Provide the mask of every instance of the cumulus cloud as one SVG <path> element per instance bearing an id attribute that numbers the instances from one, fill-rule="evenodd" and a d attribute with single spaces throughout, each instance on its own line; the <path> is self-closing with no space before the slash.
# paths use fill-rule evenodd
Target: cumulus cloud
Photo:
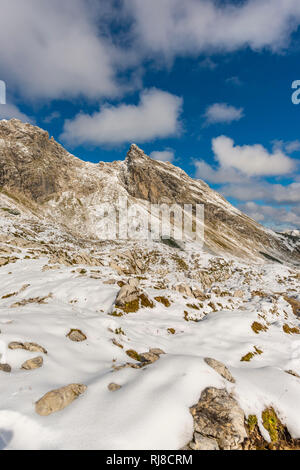
<path id="1" fill-rule="evenodd" d="M 169 149 L 162 151 L 153 151 L 150 155 L 150 156 L 152 159 L 166 162 L 170 162 L 174 161 L 175 156 L 173 151 Z"/>
<path id="2" fill-rule="evenodd" d="M 296 182 L 287 185 L 266 183 L 265 181 L 249 181 L 248 183 L 238 184 L 231 184 L 225 185 L 220 188 L 220 192 L 226 197 L 233 198 L 242 201 L 247 201 L 252 200 L 259 201 L 259 200 L 273 203 L 286 204 L 300 204 L 300 183 Z"/>
<path id="3" fill-rule="evenodd" d="M 262 205 L 260 205 L 252 201 L 240 205 L 239 208 L 248 215 L 252 218 L 258 222 L 261 222 L 274 228 L 275 229 L 280 230 L 293 228 L 296 229 L 300 227 L 300 213 L 297 213 L 297 210 L 293 208 L 290 210 L 285 209 L 287 208 Z"/>
<path id="4" fill-rule="evenodd" d="M 220 184 L 227 183 L 239 183 L 245 179 L 248 183 L 248 178 L 241 174 L 240 172 L 233 168 L 217 167 L 215 168 L 203 160 L 198 161 L 194 161 L 196 168 L 196 177 L 210 183 Z"/>
<path id="5" fill-rule="evenodd" d="M 298 0 L 248 0 L 241 2 L 217 2 L 210 0 L 191 0 L 184 2 L 180 0 L 153 0 L 149 1 L 131 0 L 125 0 L 128 12 L 134 19 L 134 31 L 141 47 L 154 54 L 163 54 L 168 58 L 177 55 L 191 54 L 195 55 L 209 50 L 213 52 L 234 51 L 240 48 L 249 47 L 255 51 L 267 48 L 273 51 L 278 51 L 287 45 L 293 32 L 297 30 L 300 19 L 300 4 Z"/>
<path id="6" fill-rule="evenodd" d="M 234 121 L 238 121 L 244 116 L 243 112 L 243 108 L 237 108 L 233 106 L 229 105 L 225 103 L 216 103 L 209 106 L 206 111 L 204 115 L 205 121 L 205 125 L 209 125 L 213 124 L 224 123 L 228 124 Z"/>
<path id="7" fill-rule="evenodd" d="M 181 112 L 182 104 L 182 98 L 176 96 L 164 91 L 153 88 L 148 90 L 144 90 L 140 96 L 140 102 L 136 105 L 122 104 L 115 106 L 106 105 L 101 107 L 100 111 L 90 115 L 80 113 L 72 120 L 67 120 L 64 126 L 64 130 L 61 139 L 72 144 L 77 144 L 88 143 L 96 145 L 107 144 L 118 144 L 126 142 L 143 142 L 150 141 L 155 138 L 162 138 L 174 135 L 180 132 L 180 127 L 179 116 Z"/>
<path id="8" fill-rule="evenodd" d="M 34 123 L 33 119 L 28 116 L 19 109 L 16 105 L 12 104 L 1 104 L 0 107 L 0 119 L 6 119 L 8 120 L 14 118 L 18 119 L 24 122 L 30 123 Z"/>
<path id="9" fill-rule="evenodd" d="M 216 160 L 217 160 L 222 168 L 234 168 L 249 176 L 274 175 L 279 175 L 291 173 L 295 169 L 296 165 L 295 161 L 287 156 L 280 150 L 274 150 L 273 153 L 269 153 L 263 146 L 259 144 L 253 145 L 235 146 L 233 140 L 225 136 L 221 136 L 213 139 L 212 145 Z"/>

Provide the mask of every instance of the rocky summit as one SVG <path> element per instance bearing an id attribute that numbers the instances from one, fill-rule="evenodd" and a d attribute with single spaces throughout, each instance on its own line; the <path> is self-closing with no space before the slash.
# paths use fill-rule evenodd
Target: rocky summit
<path id="1" fill-rule="evenodd" d="M 68 152 L 45 131 L 15 119 L 0 123 L 0 449 L 175 449 L 197 450 L 300 449 L 300 352 L 300 239 L 296 232 L 276 233 L 260 225 L 235 208 L 203 181 L 190 178 L 185 172 L 169 163 L 152 160 L 133 143 L 122 161 L 92 163 L 82 161 Z M 121 210 L 124 200 L 138 209 L 137 225 L 142 224 L 157 204 L 178 205 L 183 208 L 183 216 L 190 216 L 191 226 L 185 239 L 152 237 L 151 227 L 146 238 L 104 237 L 105 226 L 114 224 L 113 214 Z M 197 212 L 188 213 L 186 206 L 204 205 L 204 244 L 193 238 L 193 226 L 197 221 Z M 174 230 L 179 226 L 174 215 L 170 222 Z"/>

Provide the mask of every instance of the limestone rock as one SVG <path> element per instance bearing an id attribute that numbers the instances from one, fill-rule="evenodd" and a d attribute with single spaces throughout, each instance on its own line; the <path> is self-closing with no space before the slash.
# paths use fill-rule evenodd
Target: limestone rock
<path id="1" fill-rule="evenodd" d="M 216 439 L 206 437 L 197 432 L 195 432 L 193 441 L 189 444 L 189 447 L 193 450 L 219 450 L 219 447 L 217 442 Z"/>
<path id="2" fill-rule="evenodd" d="M 193 293 L 190 287 L 186 284 L 182 283 L 175 286 L 175 290 L 180 293 L 189 297 L 194 297 Z"/>
<path id="3" fill-rule="evenodd" d="M 124 162 L 100 162 L 94 165 L 80 160 L 68 152 L 42 129 L 16 119 L 0 121 L 0 186 L 8 197 L 8 206 L 14 214 L 30 209 L 38 219 L 37 227 L 46 218 L 50 217 L 53 224 L 67 229 L 68 236 L 74 237 L 78 240 L 99 238 L 98 210 L 97 206 L 108 200 L 112 206 L 117 206 L 121 195 L 145 208 L 145 203 L 190 204 L 205 204 L 205 246 L 214 253 L 234 255 L 242 258 L 263 259 L 272 254 L 295 263 L 300 259 L 299 250 L 291 250 L 289 239 L 266 230 L 243 213 L 234 209 L 230 203 L 200 179 L 192 179 L 181 169 L 169 163 L 153 160 L 134 144 L 130 148 Z M 58 253 L 59 262 L 54 251 L 49 254 L 51 263 L 101 265 L 100 259 L 89 259 L 89 253 L 80 252 L 68 257 Z M 139 273 L 147 267 L 144 259 L 132 255 L 133 260 L 128 259 L 132 273 Z M 20 247 L 31 243 L 20 238 Z M 207 286 L 211 280 L 203 278 L 202 286 Z M 7 212 L 8 216 L 18 220 L 18 216 L 14 216 Z M 120 266 L 116 272 L 124 272 Z M 8 261 L 3 259 L 0 264 Z"/>
<path id="4" fill-rule="evenodd" d="M 45 354 L 47 354 L 47 350 L 41 346 L 36 343 L 28 342 L 23 343 L 19 342 L 11 342 L 10 344 L 9 342 L 8 348 L 12 350 L 19 349 L 23 349 L 32 352 L 41 352 Z"/>
<path id="5" fill-rule="evenodd" d="M 113 391 L 112 392 L 119 390 L 121 387 L 121 385 L 114 383 L 110 383 L 108 386 L 109 391 Z"/>
<path id="6" fill-rule="evenodd" d="M 36 413 L 42 416 L 47 416 L 53 413 L 61 410 L 72 403 L 75 399 L 86 391 L 87 387 L 81 384 L 71 384 L 49 392 L 45 394 L 42 398 L 37 401 L 35 405 L 35 409 Z"/>
<path id="7" fill-rule="evenodd" d="M 152 352 L 144 352 L 146 353 L 142 353 L 139 355 L 142 361 L 143 362 L 147 362 L 152 363 L 158 360 L 159 359 L 159 355 L 155 354 Z"/>
<path id="8" fill-rule="evenodd" d="M 241 448 L 241 444 L 247 437 L 247 435 L 244 423 L 245 418 L 244 413 L 235 399 L 224 389 L 219 389 L 211 387 L 204 390 L 201 395 L 199 402 L 190 409 L 194 419 L 194 430 L 202 436 L 215 439 L 222 450 L 232 450 Z"/>
<path id="9" fill-rule="evenodd" d="M 11 371 L 11 366 L 8 364 L 0 364 L 0 371 L 8 373 L 12 372 Z"/>
<path id="10" fill-rule="evenodd" d="M 150 347 L 149 352 L 159 356 L 163 354 L 166 354 L 162 349 L 158 348 L 151 348 Z"/>
<path id="11" fill-rule="evenodd" d="M 138 299 L 139 293 L 139 291 L 136 286 L 128 284 L 124 284 L 126 285 L 122 286 L 117 296 L 115 303 L 116 306 L 125 306 L 126 303 L 129 303 L 133 301 Z"/>
<path id="12" fill-rule="evenodd" d="M 227 368 L 223 363 L 212 358 L 205 358 L 204 361 L 219 374 L 224 378 L 230 382 L 235 384 L 235 380 L 230 372 Z"/>
<path id="13" fill-rule="evenodd" d="M 121 275 L 121 276 L 125 274 L 122 268 L 114 262 L 111 262 L 110 265 L 111 268 L 117 272 L 117 274 Z"/>
<path id="14" fill-rule="evenodd" d="M 31 370 L 36 369 L 42 367 L 43 363 L 43 358 L 40 356 L 28 360 L 22 364 L 21 368 L 27 370 Z"/>
<path id="15" fill-rule="evenodd" d="M 234 293 L 234 297 L 239 298 L 243 298 L 244 296 L 244 292 L 241 290 L 236 290 Z"/>

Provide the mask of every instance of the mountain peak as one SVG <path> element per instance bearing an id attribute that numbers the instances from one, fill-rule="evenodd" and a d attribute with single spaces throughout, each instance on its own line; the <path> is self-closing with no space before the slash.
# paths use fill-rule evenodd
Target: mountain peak
<path id="1" fill-rule="evenodd" d="M 136 144 L 132 143 L 126 157 L 125 161 L 129 162 L 128 163 L 147 160 L 147 161 L 151 160 L 150 157 L 147 156 L 142 149 L 137 146 Z"/>

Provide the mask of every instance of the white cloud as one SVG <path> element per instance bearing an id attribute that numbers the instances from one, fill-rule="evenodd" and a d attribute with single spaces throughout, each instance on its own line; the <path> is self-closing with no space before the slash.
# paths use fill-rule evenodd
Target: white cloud
<path id="1" fill-rule="evenodd" d="M 298 140 L 290 141 L 286 142 L 282 140 L 276 140 L 274 141 L 273 142 L 273 146 L 275 150 L 281 150 L 287 153 L 287 154 L 291 154 L 299 151 L 300 149 L 300 141 Z"/>
<path id="2" fill-rule="evenodd" d="M 227 168 L 219 167 L 215 168 L 203 160 L 198 161 L 194 161 L 196 168 L 196 177 L 203 180 L 207 182 L 218 184 L 229 183 L 240 183 L 244 179 L 248 180 L 249 179 L 240 173 L 240 172 L 233 168 Z"/>
<path id="3" fill-rule="evenodd" d="M 163 54 L 166 58 L 188 54 L 195 55 L 205 52 L 226 52 L 248 47 L 255 51 L 268 48 L 275 52 L 287 45 L 293 32 L 297 30 L 300 19 L 300 5 L 299 0 L 246 0 L 242 2 L 217 2 L 210 0 L 191 0 L 187 1 L 177 0 L 153 0 L 149 1 L 133 0 L 125 0 L 129 12 L 135 20 L 134 29 L 139 45 L 152 54 Z"/>
<path id="4" fill-rule="evenodd" d="M 237 108 L 233 106 L 229 105 L 225 103 L 216 103 L 209 106 L 206 110 L 204 115 L 205 121 L 205 125 L 208 125 L 220 123 L 226 123 L 228 124 L 234 121 L 238 121 L 244 116 L 243 112 L 243 108 Z"/>
<path id="5" fill-rule="evenodd" d="M 225 53 L 248 47 L 255 51 L 267 48 L 273 51 L 278 51 L 287 44 L 300 23 L 300 0 L 246 0 L 242 2 L 218 2 L 211 0 L 153 0 L 149 1 L 125 0 L 114 2 L 107 0 L 37 0 L 0 0 L 0 47 L 1 79 L 6 80 L 8 89 L 28 99 L 54 99 L 84 97 L 91 99 L 119 96 L 129 89 L 135 89 L 140 86 L 140 74 L 136 71 L 142 69 L 143 59 L 155 58 L 171 60 L 178 55 L 199 56 L 205 54 L 207 58 L 204 62 L 211 69 L 215 63 L 207 56 L 211 53 Z M 127 77 L 120 81 L 121 72 L 127 72 Z M 13 26 L 13 39 L 8 41 Z"/>
<path id="6" fill-rule="evenodd" d="M 242 86 L 242 82 L 238 76 L 233 76 L 231 77 L 230 77 L 226 79 L 226 83 L 229 84 L 237 86 Z"/>
<path id="7" fill-rule="evenodd" d="M 106 144 L 119 144 L 125 142 L 141 142 L 150 141 L 156 138 L 162 138 L 175 135 L 180 131 L 180 126 L 179 117 L 182 106 L 182 98 L 171 94 L 167 92 L 153 88 L 148 90 L 144 90 L 140 96 L 140 101 L 138 105 L 121 104 L 117 106 L 106 105 L 101 107 L 100 111 L 93 114 L 94 115 L 79 114 L 72 120 L 66 120 L 63 133 L 61 137 L 64 141 L 74 144 L 90 143 L 95 145 Z"/>
<path id="8" fill-rule="evenodd" d="M 258 144 L 254 145 L 234 146 L 234 141 L 226 136 L 221 136 L 213 139 L 212 143 L 213 149 L 216 159 L 222 168 L 234 168 L 246 175 L 251 176 L 274 175 L 279 175 L 291 173 L 296 168 L 296 162 L 287 156 L 280 150 L 274 150 L 273 153 L 269 153 L 262 145 Z"/>
<path id="9" fill-rule="evenodd" d="M 97 7 L 97 3 L 93 0 L 28 0 L 24 1 L 16 0 L 0 0 L 0 41 L 1 45 L 0 54 L 1 72 L 9 90 L 16 90 L 22 95 L 29 98 L 51 99 L 81 95 L 90 98 L 115 95 L 119 92 L 115 76 L 117 64 L 121 62 L 121 57 L 105 32 L 104 25 L 108 18 L 108 2 L 102 2 L 101 9 Z"/>
<path id="10" fill-rule="evenodd" d="M 21 111 L 20 110 L 16 105 L 12 104 L 1 104 L 0 107 L 0 119 L 6 119 L 8 120 L 14 118 L 18 119 L 24 122 L 30 123 L 34 122 L 32 118 L 31 118 Z"/>
<path id="11" fill-rule="evenodd" d="M 163 151 L 153 151 L 150 155 L 151 158 L 155 160 L 158 160 L 166 162 L 170 162 L 170 163 L 174 160 L 175 156 L 173 151 L 171 150 L 165 150 Z"/>
<path id="12" fill-rule="evenodd" d="M 300 183 L 294 182 L 285 186 L 281 184 L 271 184 L 264 181 L 250 181 L 248 183 L 238 184 L 231 184 L 225 185 L 218 190 L 226 197 L 234 198 L 238 200 L 245 201 L 254 200 L 259 201 L 259 200 L 273 203 L 284 204 L 300 204 Z"/>

